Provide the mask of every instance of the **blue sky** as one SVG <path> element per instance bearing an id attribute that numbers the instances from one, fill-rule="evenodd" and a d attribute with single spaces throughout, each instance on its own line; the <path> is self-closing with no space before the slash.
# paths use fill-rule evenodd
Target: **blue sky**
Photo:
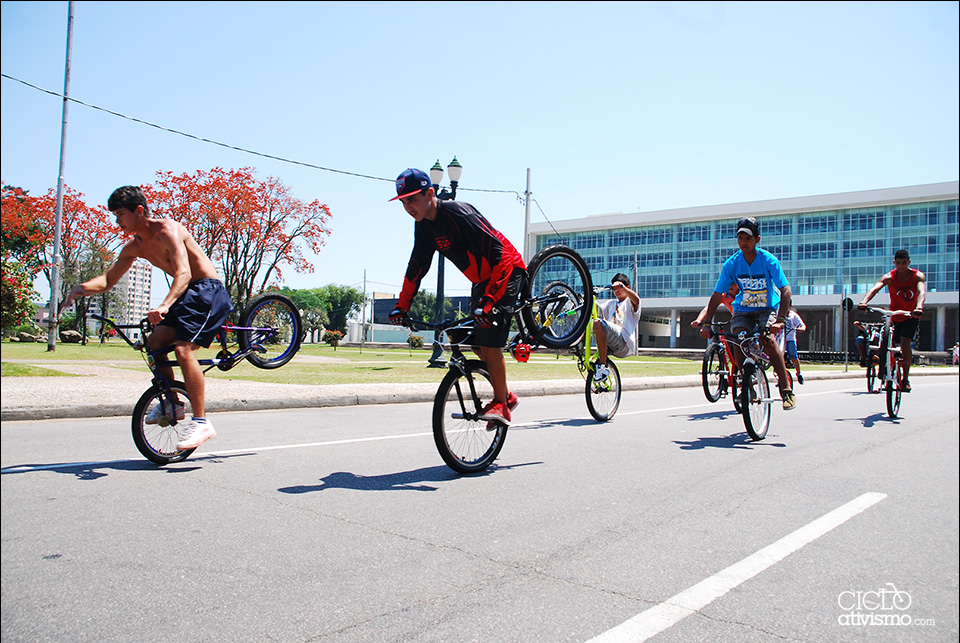
<path id="1" fill-rule="evenodd" d="M 531 3 L 77 2 L 75 12 L 70 97 L 176 131 L 293 161 L 373 177 L 364 178 L 272 160 L 184 137 L 74 103 L 69 106 L 65 183 L 101 204 L 117 185 L 152 183 L 158 171 L 253 167 L 260 178 L 278 177 L 303 201 L 318 199 L 333 210 L 332 233 L 311 274 L 288 274 L 287 286 L 303 288 L 342 283 L 375 291 L 397 293 L 412 246 L 412 221 L 392 198 L 394 177 L 405 168 L 447 164 L 455 155 L 464 167 L 459 198 L 473 204 L 522 248 L 526 170 L 531 169 L 534 222 L 617 212 L 634 212 L 923 184 L 958 179 L 958 131 L 958 2 L 747 3 Z M 40 195 L 57 183 L 62 99 L 2 78 L 2 180 Z M 67 17 L 67 2 L 2 2 L 2 73 L 56 93 L 63 90 Z M 447 294 L 467 294 L 468 283 L 449 268 Z M 431 272 L 423 286 L 433 291 L 437 280 Z"/>

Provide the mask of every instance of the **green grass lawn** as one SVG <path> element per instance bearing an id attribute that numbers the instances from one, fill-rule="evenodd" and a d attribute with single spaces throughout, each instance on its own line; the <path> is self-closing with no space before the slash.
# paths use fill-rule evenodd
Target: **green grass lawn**
<path id="1" fill-rule="evenodd" d="M 361 349 L 357 347 L 341 347 L 336 350 L 321 344 L 303 345 L 296 359 L 281 368 L 270 370 L 257 369 L 245 361 L 226 373 L 215 368 L 207 372 L 207 377 L 265 382 L 318 385 L 360 383 L 438 383 L 447 369 L 426 368 L 432 351 L 428 349 L 410 351 L 406 348 L 386 349 Z M 57 351 L 49 352 L 45 343 L 19 343 L 3 342 L 0 348 L 4 377 L 64 374 L 34 367 L 59 360 L 96 361 L 99 365 L 138 370 L 146 368 L 141 355 L 119 340 L 111 340 L 102 345 L 96 342 L 83 346 L 75 344 L 57 344 Z M 508 379 L 514 381 L 581 379 L 575 356 L 544 353 L 533 353 L 528 363 L 519 363 L 507 355 Z M 680 358 L 640 356 L 615 360 L 623 378 L 693 375 L 700 374 L 701 361 Z M 837 370 L 843 365 L 804 364 L 804 370 Z M 216 350 L 201 350 L 201 358 L 215 356 Z M 28 360 L 31 364 L 12 364 L 8 360 Z M 48 367 L 55 370 L 55 363 Z"/>

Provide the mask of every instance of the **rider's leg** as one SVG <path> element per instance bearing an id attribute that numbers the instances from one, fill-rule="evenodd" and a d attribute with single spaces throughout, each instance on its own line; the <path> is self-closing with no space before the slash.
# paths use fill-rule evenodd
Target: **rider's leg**
<path id="1" fill-rule="evenodd" d="M 507 402 L 508 392 L 505 361 L 502 348 L 486 347 L 479 346 L 474 349 L 484 362 L 485 362 L 491 378 L 494 400 L 505 403 Z"/>
<path id="2" fill-rule="evenodd" d="M 912 363 L 912 337 L 901 337 L 900 341 L 901 353 L 901 364 L 904 383 L 909 382 L 909 370 Z"/>
<path id="3" fill-rule="evenodd" d="M 147 338 L 147 345 L 150 351 L 155 351 L 173 345 L 176 341 L 176 335 L 175 331 L 172 327 L 160 325 L 154 328 Z M 174 375 L 172 367 L 162 367 L 158 369 L 163 377 L 170 381 L 174 381 Z"/>
<path id="4" fill-rule="evenodd" d="M 195 418 L 205 418 L 205 383 L 203 371 L 198 362 L 197 353 L 200 347 L 193 342 L 177 342 L 175 351 L 178 364 L 183 374 L 185 387 L 189 396 Z"/>
<path id="5" fill-rule="evenodd" d="M 781 391 L 787 390 L 791 390 L 788 385 L 789 381 L 783 354 L 780 349 L 779 344 L 772 337 L 768 336 L 764 338 L 764 344 L 771 358 L 771 362 L 777 374 L 778 378 L 779 387 Z"/>
<path id="6" fill-rule="evenodd" d="M 608 340 L 605 328 L 600 320 L 595 320 L 593 323 L 593 333 L 597 346 L 598 364 L 606 364 L 607 360 Z"/>

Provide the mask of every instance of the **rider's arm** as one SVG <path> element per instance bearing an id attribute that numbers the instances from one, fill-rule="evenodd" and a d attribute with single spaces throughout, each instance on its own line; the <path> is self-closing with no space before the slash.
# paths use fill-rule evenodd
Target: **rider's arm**
<path id="1" fill-rule="evenodd" d="M 157 324 L 189 286 L 192 274 L 188 255 L 184 239 L 180 236 L 180 229 L 174 226 L 163 226 L 154 243 L 170 257 L 170 276 L 173 278 L 169 292 L 159 306 L 148 312 L 147 316 L 152 324 Z"/>
<path id="2" fill-rule="evenodd" d="M 912 312 L 913 316 L 920 317 L 922 316 L 926 293 L 926 278 L 924 273 L 918 270 L 917 275 L 917 290 L 918 294 L 916 307 Z"/>
<path id="3" fill-rule="evenodd" d="M 890 275 L 886 275 L 878 281 L 864 296 L 859 305 L 859 307 L 865 307 L 870 300 L 884 287 L 886 286 Z"/>
<path id="4" fill-rule="evenodd" d="M 105 292 L 111 289 L 130 268 L 138 257 L 124 245 L 116 262 L 103 274 L 93 278 L 74 287 L 63 302 L 61 308 L 69 307 L 78 297 L 85 297 Z"/>

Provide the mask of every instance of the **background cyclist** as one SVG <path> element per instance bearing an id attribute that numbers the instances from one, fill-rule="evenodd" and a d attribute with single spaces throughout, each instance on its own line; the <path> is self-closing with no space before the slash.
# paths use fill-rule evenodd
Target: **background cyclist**
<path id="1" fill-rule="evenodd" d="M 601 381 L 610 375 L 607 363 L 608 353 L 620 358 L 626 357 L 634 352 L 636 345 L 634 340 L 640 316 L 641 305 L 639 297 L 636 292 L 630 289 L 631 282 L 625 274 L 619 273 L 613 277 L 611 284 L 616 299 L 597 303 L 601 318 L 593 322 L 593 334 L 596 339 L 598 357 L 597 368 L 593 378 L 597 381 Z"/>
<path id="2" fill-rule="evenodd" d="M 715 288 L 701 319 L 710 319 L 734 282 L 740 290 L 733 303 L 734 315 L 730 323 L 731 333 L 737 335 L 740 331 L 753 332 L 757 326 L 769 327 L 771 333 L 764 337 L 764 347 L 777 374 L 784 410 L 792 410 L 796 405 L 796 397 L 789 385 L 783 355 L 775 339 L 776 333 L 782 329 L 791 305 L 791 289 L 778 259 L 770 253 L 758 247 L 760 230 L 757 220 L 752 217 L 745 217 L 739 221 L 736 228 L 739 251 L 725 261 Z M 743 355 L 738 342 L 732 342 L 737 365 L 742 365 Z"/>
<path id="3" fill-rule="evenodd" d="M 894 342 L 900 344 L 902 355 L 901 363 L 903 371 L 903 381 L 900 388 L 904 392 L 910 392 L 911 388 L 908 377 L 912 358 L 912 340 L 917 331 L 919 320 L 922 316 L 926 292 L 926 278 L 923 272 L 909 267 L 911 263 L 908 250 L 902 249 L 896 251 L 894 259 L 895 269 L 883 276 L 865 295 L 858 307 L 864 308 L 868 303 L 882 288 L 887 287 L 890 297 L 890 310 L 910 311 L 910 315 L 902 314 L 892 316 Z"/>

